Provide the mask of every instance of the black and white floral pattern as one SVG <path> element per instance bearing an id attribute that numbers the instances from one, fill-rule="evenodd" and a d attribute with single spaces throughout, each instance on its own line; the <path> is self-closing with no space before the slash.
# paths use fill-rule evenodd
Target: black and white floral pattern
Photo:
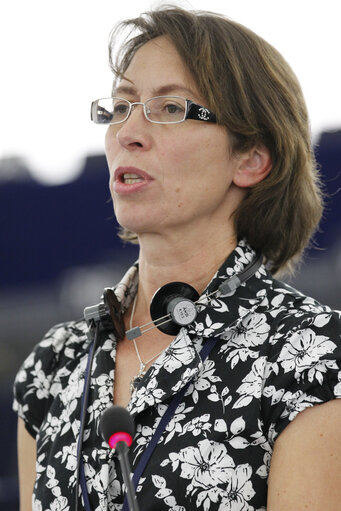
<path id="1" fill-rule="evenodd" d="M 341 327 L 340 314 L 299 293 L 285 284 L 275 280 L 262 265 L 258 272 L 230 296 L 216 296 L 208 299 L 208 306 L 202 306 L 194 323 L 181 331 L 137 385 L 128 406 L 136 424 L 136 434 L 130 453 L 133 469 L 137 465 L 172 397 L 190 382 L 184 397 L 166 428 L 139 482 L 137 495 L 143 510 L 258 511 L 266 509 L 267 479 L 274 442 L 281 431 L 304 409 L 341 396 Z M 74 505 L 76 450 L 79 429 L 80 405 L 89 346 L 85 321 L 57 325 L 51 329 L 26 360 L 16 378 L 14 407 L 37 442 L 37 475 L 33 499 L 33 511 L 71 511 Z M 122 476 L 116 456 L 102 440 L 99 431 L 99 421 L 102 413 L 112 402 L 115 377 L 116 340 L 103 332 L 94 360 L 84 439 L 83 456 L 89 497 L 93 511 L 121 510 L 123 498 Z M 241 241 L 205 290 L 204 295 L 211 294 L 227 276 L 239 273 L 256 256 L 248 245 Z M 124 310 L 129 306 L 137 288 L 138 270 L 134 265 L 115 289 Z M 208 337 L 217 336 L 220 340 L 203 364 L 198 353 Z"/>

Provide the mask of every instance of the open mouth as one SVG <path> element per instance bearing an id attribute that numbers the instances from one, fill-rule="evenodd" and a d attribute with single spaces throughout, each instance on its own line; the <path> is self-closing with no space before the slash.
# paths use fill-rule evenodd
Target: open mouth
<path id="1" fill-rule="evenodd" d="M 121 175 L 120 180 L 122 183 L 127 184 L 135 184 L 141 182 L 145 181 L 144 180 L 142 177 L 136 174 L 132 173 L 125 173 Z"/>

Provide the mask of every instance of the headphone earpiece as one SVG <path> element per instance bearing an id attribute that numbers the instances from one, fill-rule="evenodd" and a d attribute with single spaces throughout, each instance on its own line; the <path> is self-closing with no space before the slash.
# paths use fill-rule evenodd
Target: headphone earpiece
<path id="1" fill-rule="evenodd" d="M 84 308 L 84 317 L 88 325 L 90 326 L 94 324 L 99 323 L 102 329 L 107 332 L 113 332 L 118 341 L 123 340 L 125 333 L 125 327 L 123 318 L 121 305 L 114 292 L 111 288 L 104 288 L 102 301 L 98 304 Z"/>
<path id="2" fill-rule="evenodd" d="M 103 299 L 104 305 L 108 313 L 106 319 L 106 324 L 104 328 L 109 331 L 114 331 L 115 336 L 118 341 L 123 340 L 125 336 L 125 325 L 123 319 L 122 310 L 121 305 L 116 296 L 112 288 L 105 288 L 103 295 Z"/>
<path id="3" fill-rule="evenodd" d="M 199 298 L 199 294 L 191 285 L 181 282 L 171 282 L 158 289 L 153 296 L 150 306 L 150 315 L 156 327 L 164 333 L 171 335 L 176 335 L 182 327 L 193 322 L 197 315 L 197 311 L 194 304 Z M 170 314 L 170 319 L 166 322 L 162 321 L 165 317 L 169 317 Z"/>
<path id="4" fill-rule="evenodd" d="M 84 308 L 84 317 L 89 325 L 100 322 L 103 329 L 113 333 L 118 341 L 123 339 L 125 335 L 131 340 L 156 327 L 161 331 L 169 335 L 176 335 L 182 327 L 191 324 L 197 316 L 197 305 L 209 307 L 208 300 L 219 292 L 221 296 L 231 296 L 236 289 L 256 273 L 262 264 L 262 254 L 257 254 L 253 261 L 248 264 L 241 273 L 228 278 L 219 285 L 218 289 L 206 296 L 206 302 L 198 302 L 199 294 L 191 285 L 181 282 L 171 282 L 159 288 L 153 296 L 150 306 L 150 313 L 152 321 L 141 326 L 134 327 L 126 331 L 124 323 L 121 305 L 112 288 L 105 288 L 103 295 L 103 300 L 100 304 Z"/>

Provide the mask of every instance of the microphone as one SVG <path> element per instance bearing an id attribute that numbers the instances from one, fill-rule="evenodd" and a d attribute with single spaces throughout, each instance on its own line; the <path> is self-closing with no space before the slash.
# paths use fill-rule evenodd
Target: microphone
<path id="1" fill-rule="evenodd" d="M 100 428 L 102 436 L 112 449 L 117 451 L 124 481 L 126 488 L 126 492 L 130 511 L 139 511 L 139 507 L 137 501 L 134 487 L 130 475 L 132 473 L 128 457 L 128 449 L 132 443 L 134 434 L 134 423 L 132 418 L 128 411 L 123 407 L 117 405 L 113 405 L 106 409 L 102 415 L 100 421 Z"/>

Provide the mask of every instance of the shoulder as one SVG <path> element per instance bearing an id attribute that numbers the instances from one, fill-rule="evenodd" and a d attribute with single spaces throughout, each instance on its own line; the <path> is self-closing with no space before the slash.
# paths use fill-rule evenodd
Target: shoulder
<path id="1" fill-rule="evenodd" d="M 269 280 L 268 291 L 262 305 L 269 327 L 269 334 L 264 351 L 267 360 L 263 376 L 262 395 L 262 405 L 265 423 L 271 443 L 288 424 L 296 418 L 299 413 L 318 404 L 325 403 L 341 396 L 341 322 L 340 313 L 299 292 L 283 282 L 274 279 Z"/>
<path id="2" fill-rule="evenodd" d="M 89 346 L 89 341 L 87 335 L 88 328 L 85 321 L 59 324 L 50 329 L 25 360 L 17 374 L 14 384 L 14 399 L 13 408 L 24 421 L 29 432 L 34 436 L 38 430 L 43 416 L 43 412 L 59 391 L 61 387 L 62 376 L 66 369 L 68 373 L 73 371 L 87 351 Z"/>
<path id="3" fill-rule="evenodd" d="M 261 306 L 267 315 L 269 321 L 273 326 L 272 331 L 274 336 L 270 339 L 271 345 L 281 344 L 280 341 L 285 342 L 298 332 L 313 330 L 317 334 L 328 336 L 340 341 L 341 329 L 341 311 L 332 310 L 329 306 L 320 303 L 312 297 L 307 296 L 285 283 L 271 278 L 267 280 L 267 292 Z"/>
<path id="4" fill-rule="evenodd" d="M 88 328 L 85 321 L 71 322 L 59 324 L 54 326 L 45 334 L 43 338 L 33 349 L 31 353 L 24 362 L 18 374 L 17 379 L 24 381 L 23 375 L 33 368 L 35 364 L 39 363 L 44 368 L 47 375 L 56 371 L 58 367 L 62 366 L 70 360 L 77 360 L 77 356 L 87 349 L 89 344 L 87 333 Z"/>
<path id="5" fill-rule="evenodd" d="M 38 351 L 42 352 L 45 351 L 51 351 L 54 355 L 56 359 L 60 360 L 64 358 L 71 358 L 76 355 L 89 345 L 89 341 L 87 336 L 88 330 L 88 326 L 84 320 L 74 321 L 55 325 L 47 332 L 43 338 L 37 345 L 34 350 L 34 352 Z"/>

